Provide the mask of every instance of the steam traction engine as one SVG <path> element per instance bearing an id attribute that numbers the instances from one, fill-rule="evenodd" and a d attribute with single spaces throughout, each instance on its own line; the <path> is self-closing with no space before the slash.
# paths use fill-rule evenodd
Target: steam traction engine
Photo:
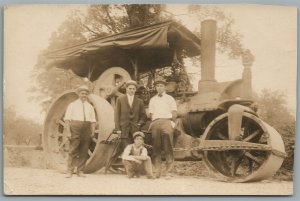
<path id="1" fill-rule="evenodd" d="M 86 164 L 85 173 L 94 172 L 107 165 L 115 148 L 115 138 L 111 134 L 114 127 L 114 106 L 116 98 L 122 94 L 122 87 L 127 80 L 134 79 L 138 81 L 141 86 L 138 90 L 140 96 L 147 104 L 153 92 L 153 82 L 158 73 L 164 74 L 163 70 L 167 67 L 174 70 L 171 66 L 183 54 L 189 57 L 201 55 L 201 79 L 198 84 L 198 92 L 191 91 L 190 83 L 186 75 L 167 86 L 167 92 L 175 97 L 178 107 L 178 118 L 176 124 L 176 134 L 174 140 L 174 155 L 176 160 L 203 160 L 208 168 L 218 179 L 228 181 L 237 182 L 256 181 L 265 179 L 273 175 L 280 167 L 286 154 L 282 138 L 277 131 L 257 116 L 256 111 L 256 106 L 252 99 L 251 76 L 251 67 L 253 60 L 249 54 L 243 56 L 244 71 L 241 79 L 229 82 L 216 82 L 215 76 L 216 28 L 216 22 L 212 20 L 206 20 L 201 23 L 201 40 L 183 26 L 171 21 L 161 23 L 124 32 L 60 50 L 47 55 L 58 68 L 71 69 L 77 76 L 86 77 L 92 82 L 93 93 L 89 95 L 89 100 L 95 108 L 98 123 L 96 133 L 89 151 L 89 158 Z M 52 104 L 45 119 L 43 139 L 44 149 L 48 157 L 49 164 L 58 169 L 65 169 L 68 149 L 68 140 L 64 134 L 64 125 L 63 116 L 69 103 L 77 98 L 75 92 L 71 90 L 60 95 Z"/>

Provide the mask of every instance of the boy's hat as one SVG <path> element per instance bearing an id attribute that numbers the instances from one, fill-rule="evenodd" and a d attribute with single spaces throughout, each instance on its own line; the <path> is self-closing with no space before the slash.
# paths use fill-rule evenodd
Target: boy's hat
<path id="1" fill-rule="evenodd" d="M 133 138 L 138 137 L 136 136 L 140 136 L 144 138 L 145 138 L 145 136 L 143 132 L 139 131 L 138 131 L 134 133 L 133 134 Z"/>

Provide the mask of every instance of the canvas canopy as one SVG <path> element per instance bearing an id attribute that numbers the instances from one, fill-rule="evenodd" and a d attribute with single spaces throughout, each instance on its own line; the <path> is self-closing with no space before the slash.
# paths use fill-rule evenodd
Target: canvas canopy
<path id="1" fill-rule="evenodd" d="M 134 68 L 137 66 L 140 73 L 148 71 L 155 68 L 159 68 L 171 65 L 175 54 L 181 54 L 184 50 L 184 54 L 190 57 L 195 56 L 200 54 L 200 39 L 187 29 L 178 23 L 171 21 L 165 22 L 145 27 L 135 29 L 101 38 L 81 44 L 63 49 L 47 54 L 47 59 L 48 57 L 57 68 L 72 69 L 77 76 L 87 77 L 92 81 L 96 80 L 102 72 L 108 68 L 117 66 L 122 67 L 127 70 L 131 75 L 134 71 Z"/>

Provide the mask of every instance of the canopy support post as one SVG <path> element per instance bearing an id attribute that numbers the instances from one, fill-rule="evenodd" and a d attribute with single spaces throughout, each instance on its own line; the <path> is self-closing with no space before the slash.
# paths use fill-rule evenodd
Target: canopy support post
<path id="1" fill-rule="evenodd" d="M 139 81 L 139 72 L 138 59 L 137 57 L 131 56 L 130 59 L 132 66 L 134 70 L 133 76 L 134 74 L 134 80 Z"/>

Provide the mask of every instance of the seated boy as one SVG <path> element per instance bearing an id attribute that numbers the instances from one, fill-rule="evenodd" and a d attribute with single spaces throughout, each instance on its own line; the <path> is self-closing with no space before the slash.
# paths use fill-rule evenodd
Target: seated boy
<path id="1" fill-rule="evenodd" d="M 138 131 L 133 134 L 134 143 L 127 146 L 124 151 L 122 155 L 123 163 L 125 167 L 128 177 L 129 178 L 133 178 L 134 176 L 139 177 L 143 170 L 146 174 L 147 178 L 151 179 L 155 177 L 153 177 L 151 160 L 149 156 L 147 154 L 147 149 L 143 146 L 144 144 L 144 140 L 145 136 L 143 132 Z"/>

